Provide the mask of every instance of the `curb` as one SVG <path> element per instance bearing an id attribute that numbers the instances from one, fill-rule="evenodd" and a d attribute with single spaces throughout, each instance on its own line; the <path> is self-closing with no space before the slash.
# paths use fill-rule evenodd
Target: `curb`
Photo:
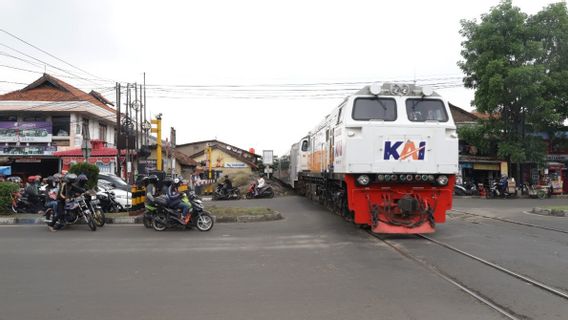
<path id="1" fill-rule="evenodd" d="M 244 223 L 268 221 L 274 221 L 283 219 L 283 218 L 280 212 L 275 212 L 270 214 L 258 215 L 247 215 L 236 217 L 221 217 L 213 216 L 215 223 Z M 35 224 L 40 225 L 46 224 L 43 217 L 37 218 L 24 218 L 4 217 L 0 217 L 0 225 L 31 225 Z M 106 218 L 105 221 L 106 224 L 142 224 L 143 215 L 139 215 L 137 216 L 128 217 Z M 85 224 L 82 221 L 77 224 Z"/>
<path id="2" fill-rule="evenodd" d="M 554 209 L 547 209 L 536 207 L 531 210 L 530 213 L 547 216 L 562 217 L 567 217 L 568 215 L 568 211 L 564 210 Z"/>

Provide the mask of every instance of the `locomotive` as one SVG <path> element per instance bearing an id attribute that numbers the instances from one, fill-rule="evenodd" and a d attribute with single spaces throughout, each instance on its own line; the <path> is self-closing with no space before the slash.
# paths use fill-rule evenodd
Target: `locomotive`
<path id="1" fill-rule="evenodd" d="M 291 147 L 290 152 L 280 160 L 275 176 L 292 187 L 299 193 L 326 205 L 332 210 L 358 225 L 369 226 L 374 233 L 387 233 L 406 234 L 434 232 L 436 224 L 445 222 L 446 213 L 452 206 L 452 197 L 458 166 L 458 135 L 447 102 L 429 87 L 421 87 L 413 84 L 393 83 L 373 83 L 347 97 L 310 132 Z"/>

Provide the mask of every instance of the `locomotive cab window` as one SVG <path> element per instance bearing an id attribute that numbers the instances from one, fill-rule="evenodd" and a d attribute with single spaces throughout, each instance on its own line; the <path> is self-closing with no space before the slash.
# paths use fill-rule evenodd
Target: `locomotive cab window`
<path id="1" fill-rule="evenodd" d="M 302 141 L 302 145 L 301 150 L 304 151 L 308 151 L 308 146 L 309 148 L 308 142 L 309 141 L 306 140 Z"/>
<path id="2" fill-rule="evenodd" d="M 354 120 L 367 121 L 372 120 L 395 121 L 397 117 L 396 104 L 395 100 L 391 98 L 357 98 L 354 102 L 352 117 Z"/>
<path id="3" fill-rule="evenodd" d="M 428 121 L 447 122 L 448 118 L 444 104 L 441 100 L 434 100 L 412 99 L 406 99 L 406 107 L 407 115 L 409 120 L 415 122 L 424 122 Z"/>

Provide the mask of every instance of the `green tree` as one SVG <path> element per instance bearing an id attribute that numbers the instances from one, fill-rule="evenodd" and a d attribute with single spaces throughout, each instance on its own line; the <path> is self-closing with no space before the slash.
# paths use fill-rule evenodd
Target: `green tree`
<path id="1" fill-rule="evenodd" d="M 465 39 L 462 43 L 462 56 L 464 60 L 457 63 L 465 74 L 464 83 L 466 87 L 475 89 L 474 101 L 477 111 L 492 115 L 490 120 L 482 121 L 483 131 L 486 137 L 497 139 L 497 154 L 517 164 L 517 175 L 520 175 L 520 162 L 542 162 L 545 156 L 545 145 L 541 138 L 536 137 L 534 133 L 541 132 L 560 127 L 568 114 L 566 94 L 568 59 L 567 43 L 568 23 L 568 14 L 565 3 L 550 5 L 534 16 L 529 16 L 513 5 L 510 0 L 505 0 L 482 16 L 479 23 L 475 20 L 462 20 L 460 33 Z"/>
<path id="2" fill-rule="evenodd" d="M 78 163 L 73 165 L 69 170 L 69 173 L 73 173 L 77 175 L 84 174 L 88 177 L 87 186 L 90 189 L 95 187 L 97 185 L 99 170 L 99 168 L 95 165 L 84 162 L 80 163 Z"/>

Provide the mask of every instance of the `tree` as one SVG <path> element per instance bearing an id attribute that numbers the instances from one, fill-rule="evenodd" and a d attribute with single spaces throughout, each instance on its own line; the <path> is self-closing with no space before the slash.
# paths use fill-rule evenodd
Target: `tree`
<path id="1" fill-rule="evenodd" d="M 97 185 L 99 170 L 99 168 L 95 165 L 84 162 L 83 162 L 72 165 L 69 171 L 69 173 L 73 173 L 77 175 L 84 174 L 86 175 L 88 179 L 87 184 L 86 184 L 89 189 L 93 188 Z"/>
<path id="2" fill-rule="evenodd" d="M 483 130 L 486 136 L 498 140 L 497 154 L 517 164 L 517 176 L 520 176 L 520 163 L 527 162 L 541 163 L 545 157 L 545 143 L 534 134 L 559 127 L 568 115 L 567 84 L 568 86 L 568 12 L 565 4 L 561 3 L 549 6 L 533 16 L 529 16 L 513 5 L 511 0 L 505 0 L 481 17 L 481 22 L 462 20 L 460 33 L 465 39 L 462 43 L 463 48 L 461 54 L 464 60 L 457 63 L 465 74 L 464 83 L 465 87 L 475 89 L 474 101 L 477 111 L 491 115 L 490 119 L 482 122 Z"/>

